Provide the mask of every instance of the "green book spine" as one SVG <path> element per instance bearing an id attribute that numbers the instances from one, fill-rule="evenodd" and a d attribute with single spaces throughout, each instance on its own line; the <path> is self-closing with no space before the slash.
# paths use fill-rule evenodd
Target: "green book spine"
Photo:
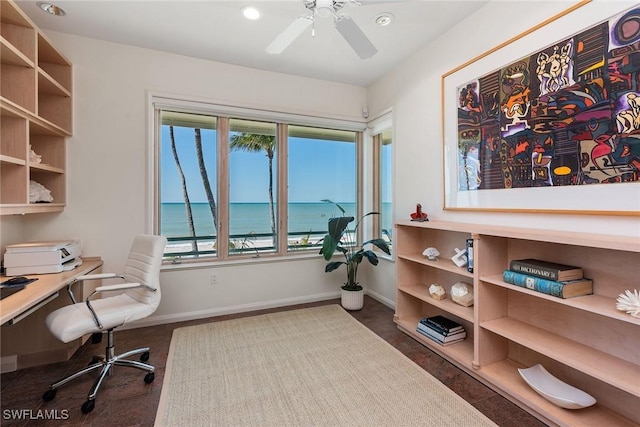
<path id="1" fill-rule="evenodd" d="M 505 270 L 503 273 L 503 280 L 508 283 L 546 294 L 558 297 L 563 298 L 563 291 L 564 283 L 531 276 L 509 270 Z"/>

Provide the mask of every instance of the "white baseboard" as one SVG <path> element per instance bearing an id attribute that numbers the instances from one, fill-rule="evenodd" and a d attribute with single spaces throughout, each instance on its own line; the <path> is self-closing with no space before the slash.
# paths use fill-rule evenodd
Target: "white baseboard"
<path id="1" fill-rule="evenodd" d="M 0 373 L 11 372 L 12 372 L 17 370 L 17 355 L 12 355 L 8 356 L 4 356 L 0 358 Z"/>
<path id="2" fill-rule="evenodd" d="M 395 301 L 385 297 L 382 295 L 374 291 L 368 290 L 365 293 L 374 299 L 387 306 L 393 309 L 395 309 Z"/>
<path id="3" fill-rule="evenodd" d="M 340 297 L 340 291 L 329 293 L 267 301 L 240 305 L 216 308 L 157 316 L 151 316 L 121 327 L 118 330 L 133 329 L 170 323 L 200 319 L 217 316 L 260 310 L 313 302 L 326 300 Z"/>

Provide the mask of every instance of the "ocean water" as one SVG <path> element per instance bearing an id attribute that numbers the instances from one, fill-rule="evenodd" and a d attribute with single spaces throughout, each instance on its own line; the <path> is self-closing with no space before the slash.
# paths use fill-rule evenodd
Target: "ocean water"
<path id="1" fill-rule="evenodd" d="M 299 232 L 303 233 L 312 232 L 319 234 L 326 232 L 328 219 L 334 216 L 340 216 L 341 212 L 332 204 L 321 202 L 317 203 L 289 203 L 289 233 Z M 230 235 L 258 234 L 271 232 L 269 208 L 269 203 L 230 203 Z M 161 234 L 170 237 L 184 237 L 189 235 L 186 212 L 184 203 L 161 203 Z M 208 236 L 215 235 L 211 212 L 208 203 L 192 203 L 191 206 L 196 236 Z M 382 220 L 388 222 L 382 227 L 391 231 L 391 204 L 384 204 Z M 347 215 L 354 215 L 355 203 L 339 203 L 345 210 Z"/>

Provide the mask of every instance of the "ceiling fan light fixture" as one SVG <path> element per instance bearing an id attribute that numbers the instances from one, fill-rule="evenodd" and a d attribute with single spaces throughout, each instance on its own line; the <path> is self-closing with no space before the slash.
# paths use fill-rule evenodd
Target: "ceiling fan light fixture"
<path id="1" fill-rule="evenodd" d="M 40 9 L 49 14 L 56 16 L 64 16 L 67 14 L 64 10 L 57 6 L 51 3 L 45 2 L 38 2 L 37 5 L 38 5 Z"/>
<path id="2" fill-rule="evenodd" d="M 392 23 L 394 16 L 393 14 L 386 12 L 377 15 L 374 20 L 375 24 L 376 24 L 380 26 L 386 26 Z"/>
<path id="3" fill-rule="evenodd" d="M 326 18 L 327 17 L 331 16 L 334 12 L 333 8 L 332 7 L 320 5 L 316 7 L 316 14 L 320 17 Z"/>
<path id="4" fill-rule="evenodd" d="M 241 12 L 244 17 L 250 20 L 256 20 L 260 19 L 261 15 L 261 12 L 256 8 L 252 6 L 245 6 L 241 8 Z"/>
<path id="5" fill-rule="evenodd" d="M 310 9 L 315 10 L 317 16 L 325 18 L 335 14 L 337 10 L 334 5 L 334 0 L 315 0 L 315 2 Z"/>

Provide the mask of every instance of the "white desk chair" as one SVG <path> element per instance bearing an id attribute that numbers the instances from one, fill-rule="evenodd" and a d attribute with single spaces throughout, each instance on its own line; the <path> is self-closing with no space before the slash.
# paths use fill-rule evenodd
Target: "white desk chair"
<path id="1" fill-rule="evenodd" d="M 148 316 L 154 312 L 158 306 L 161 298 L 159 276 L 166 240 L 165 236 L 139 235 L 134 239 L 123 274 L 106 273 L 78 276 L 77 281 L 97 279 L 121 278 L 125 283 L 100 286 L 83 302 L 76 303 L 69 284 L 68 290 L 74 303 L 56 310 L 47 316 L 46 323 L 52 333 L 60 340 L 66 343 L 88 334 L 106 333 L 107 339 L 105 356 L 95 356 L 87 368 L 68 376 L 53 384 L 43 395 L 45 402 L 54 399 L 58 388 L 84 374 L 101 369 L 99 376 L 95 381 L 88 395 L 88 399 L 81 407 L 82 412 L 89 413 L 94 409 L 97 392 L 105 377 L 111 374 L 113 365 L 133 367 L 147 372 L 144 381 L 148 384 L 154 380 L 154 366 L 145 363 L 149 357 L 149 348 L 142 348 L 114 356 L 113 330 L 117 327 Z M 124 290 L 124 292 L 89 302 L 94 295 Z M 139 354 L 142 362 L 124 359 Z"/>

